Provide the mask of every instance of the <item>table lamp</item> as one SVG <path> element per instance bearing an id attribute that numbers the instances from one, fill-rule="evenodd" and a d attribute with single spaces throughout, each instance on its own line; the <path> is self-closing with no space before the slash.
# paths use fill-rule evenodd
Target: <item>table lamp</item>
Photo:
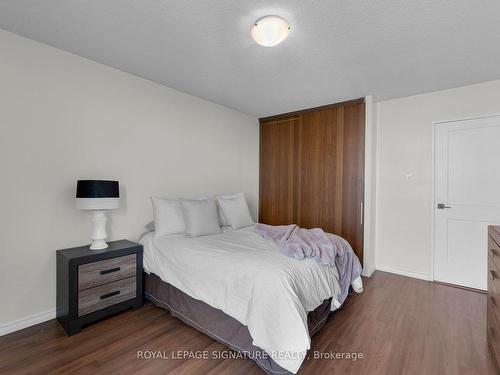
<path id="1" fill-rule="evenodd" d="M 106 180 L 78 180 L 76 192 L 76 205 L 80 210 L 92 210 L 92 217 L 93 229 L 91 238 L 92 242 L 90 246 L 90 250 L 100 250 L 109 247 L 105 241 L 107 237 L 106 228 L 107 217 L 106 219 L 106 210 L 115 209 L 119 208 L 120 203 L 119 192 L 119 182 Z"/>

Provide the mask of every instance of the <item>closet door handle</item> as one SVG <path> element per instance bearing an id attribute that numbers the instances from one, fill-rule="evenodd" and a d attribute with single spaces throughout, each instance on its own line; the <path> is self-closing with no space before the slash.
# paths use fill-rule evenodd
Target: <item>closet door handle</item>
<path id="1" fill-rule="evenodd" d="M 360 205 L 360 224 L 363 225 L 364 219 L 364 202 L 361 202 Z"/>

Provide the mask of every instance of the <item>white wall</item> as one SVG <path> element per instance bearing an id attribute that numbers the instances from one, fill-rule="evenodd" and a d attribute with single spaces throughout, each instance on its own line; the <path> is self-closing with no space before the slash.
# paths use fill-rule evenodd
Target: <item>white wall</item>
<path id="1" fill-rule="evenodd" d="M 437 121 L 457 119 L 495 114 L 500 114 L 500 80 L 485 83 L 382 102 L 377 104 L 377 177 L 376 200 L 376 265 L 378 269 L 426 279 L 431 278 L 431 210 L 432 188 L 432 122 Z M 408 173 L 414 173 L 414 183 L 407 183 L 404 176 Z"/>
<path id="2" fill-rule="evenodd" d="M 0 332 L 22 326 L 22 319 L 38 314 L 38 321 L 54 315 L 56 288 L 56 249 L 88 244 L 91 227 L 89 214 L 75 209 L 74 204 L 75 183 L 77 179 L 118 179 L 121 185 L 122 208 L 111 213 L 108 229 L 111 239 L 136 239 L 143 226 L 152 216 L 149 199 L 151 195 L 171 197 L 194 197 L 204 194 L 244 191 L 249 201 L 253 215 L 257 214 L 258 186 L 258 123 L 257 119 L 53 48 L 0 30 L 0 297 Z M 19 324 L 7 324 L 20 319 Z"/>

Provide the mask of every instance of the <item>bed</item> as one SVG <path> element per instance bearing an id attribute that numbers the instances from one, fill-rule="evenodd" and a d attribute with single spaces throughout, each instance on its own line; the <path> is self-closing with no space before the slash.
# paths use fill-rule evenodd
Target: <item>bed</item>
<path id="1" fill-rule="evenodd" d="M 286 257 L 278 252 L 277 245 L 254 232 L 253 226 L 205 236 L 189 237 L 182 235 L 155 236 L 153 232 L 145 234 L 140 241 L 144 247 L 145 296 L 155 304 L 171 311 L 172 315 L 253 360 L 268 374 L 280 374 L 297 373 L 310 347 L 310 337 L 323 327 L 329 314 L 341 306 L 337 299 L 341 291 L 337 268 L 321 266 L 312 259 L 299 260 Z M 357 292 L 362 290 L 361 278 L 352 285 Z"/>

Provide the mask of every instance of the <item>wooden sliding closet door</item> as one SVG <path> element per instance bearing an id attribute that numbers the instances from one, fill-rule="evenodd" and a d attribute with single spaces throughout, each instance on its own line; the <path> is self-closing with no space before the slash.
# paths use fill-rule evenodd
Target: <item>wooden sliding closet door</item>
<path id="1" fill-rule="evenodd" d="M 300 149 L 297 182 L 296 186 L 298 199 L 298 213 L 296 221 L 299 226 L 307 228 L 319 227 L 330 233 L 342 233 L 342 205 L 343 143 L 343 107 L 333 107 L 333 108 L 305 113 L 301 116 L 300 137 L 301 144 Z"/>
<path id="2" fill-rule="evenodd" d="M 359 100 L 265 119 L 261 119 L 260 148 L 260 222 L 274 225 L 295 223 L 302 227 L 309 228 L 319 227 L 330 233 L 337 234 L 347 239 L 362 262 L 363 251 L 363 222 L 364 174 L 364 130 L 365 126 L 364 101 Z"/>
<path id="3" fill-rule="evenodd" d="M 363 225 L 364 171 L 364 102 L 342 105 L 306 112 L 301 115 L 300 134 L 300 152 L 295 189 L 298 189 L 298 213 L 295 221 L 299 226 L 308 228 L 319 227 L 328 232 L 340 235 L 347 240 L 361 259 L 363 250 Z"/>
<path id="4" fill-rule="evenodd" d="M 364 102 L 344 106 L 344 131 L 343 156 L 342 197 L 342 229 L 340 235 L 346 239 L 351 245 L 362 262 L 363 260 L 363 243 L 364 188 L 365 132 L 365 107 Z"/>
<path id="5" fill-rule="evenodd" d="M 277 225 L 294 223 L 294 170 L 295 136 L 299 121 L 299 117 L 292 117 L 264 123 L 260 125 L 260 197 L 259 222 Z"/>

